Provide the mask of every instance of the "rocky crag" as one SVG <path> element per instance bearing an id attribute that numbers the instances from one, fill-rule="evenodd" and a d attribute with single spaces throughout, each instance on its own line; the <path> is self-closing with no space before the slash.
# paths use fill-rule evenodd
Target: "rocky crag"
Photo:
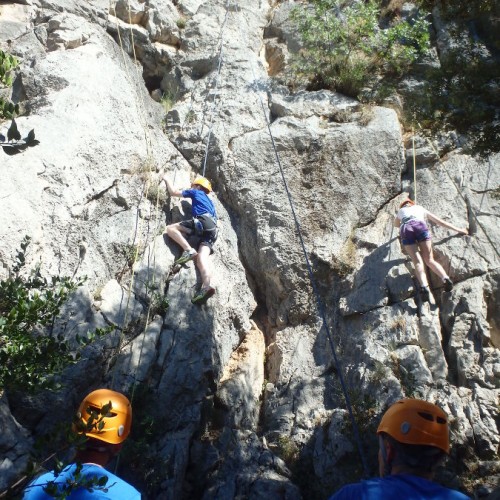
<path id="1" fill-rule="evenodd" d="M 448 144 L 416 137 L 416 184 L 413 178 L 411 141 L 403 132 L 395 109 L 366 105 L 330 91 L 289 91 L 277 78 L 299 41 L 288 16 L 293 2 L 205 0 L 88 1 L 70 0 L 28 0 L 22 3 L 3 2 L 0 6 L 0 48 L 20 58 L 10 97 L 22 106 L 18 129 L 35 130 L 39 144 L 16 155 L 0 155 L 1 246 L 0 259 L 4 276 L 12 269 L 13 257 L 25 235 L 32 236 L 28 263 L 41 262 L 44 274 L 87 277 L 55 328 L 70 339 L 95 327 L 114 326 L 113 332 L 87 349 L 81 362 L 62 374 L 62 390 L 35 396 L 3 393 L 0 402 L 0 491 L 22 477 L 35 439 L 71 415 L 84 393 L 106 385 L 133 395 L 137 432 L 133 451 L 123 454 L 120 473 L 149 498 L 322 498 L 361 474 L 359 451 L 339 381 L 343 374 L 360 432 L 362 455 L 375 475 L 375 424 L 386 405 L 403 396 L 415 396 L 437 402 L 451 415 L 453 451 L 440 481 L 479 497 L 488 495 L 499 483 L 500 302 L 500 155 L 472 156 Z M 219 236 L 213 258 L 216 295 L 202 308 L 189 303 L 198 279 L 191 263 L 176 274 L 169 273 L 180 249 L 163 236 L 164 225 L 190 212 L 184 202 L 168 199 L 158 184 L 164 170 L 178 186 L 187 186 L 195 173 L 205 172 L 215 187 L 214 201 L 220 218 Z M 433 299 L 418 316 L 408 258 L 402 253 L 392 221 L 401 199 L 410 191 L 431 211 L 471 232 L 466 238 L 438 227 L 433 229 L 435 254 L 457 285 L 450 294 L 433 281 Z M 447 26 L 441 19 L 434 25 L 444 55 Z M 160 315 L 154 305 L 165 295 L 170 307 Z"/>

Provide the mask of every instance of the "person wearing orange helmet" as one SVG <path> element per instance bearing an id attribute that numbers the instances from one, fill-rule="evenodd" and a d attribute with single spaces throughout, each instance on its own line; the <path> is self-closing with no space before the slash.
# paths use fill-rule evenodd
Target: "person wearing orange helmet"
<path id="1" fill-rule="evenodd" d="M 380 478 L 375 478 L 344 486 L 329 500 L 373 500 L 377 499 L 392 500 L 419 500 L 423 499 L 438 500 L 466 500 L 470 498 L 462 493 L 442 486 L 432 480 L 436 468 L 450 452 L 448 418 L 445 412 L 435 404 L 417 399 L 402 399 L 393 404 L 384 414 L 377 429 L 379 441 L 379 452 L 378 457 Z"/>
<path id="2" fill-rule="evenodd" d="M 394 220 L 394 225 L 400 228 L 400 235 L 404 249 L 409 254 L 414 266 L 417 279 L 420 285 L 420 293 L 424 301 L 429 300 L 429 287 L 427 277 L 425 270 L 424 263 L 435 273 L 439 276 L 443 283 L 444 290 L 449 293 L 453 287 L 453 283 L 441 265 L 434 259 L 431 241 L 431 237 L 427 223 L 427 219 L 443 227 L 453 230 L 462 235 L 468 235 L 467 229 L 461 229 L 444 221 L 421 206 L 416 204 L 411 199 L 407 198 L 400 204 L 400 208 Z"/>
<path id="3" fill-rule="evenodd" d="M 57 497 L 72 499 L 102 499 L 140 500 L 141 494 L 132 486 L 104 468 L 121 449 L 130 432 L 132 419 L 132 411 L 130 402 L 123 394 L 107 389 L 100 389 L 92 392 L 85 397 L 79 407 L 77 415 L 77 423 L 74 427 L 74 431 L 88 436 L 83 449 L 77 451 L 74 462 L 58 472 L 48 472 L 38 477 L 25 488 L 23 500 L 43 500 Z"/>
<path id="4" fill-rule="evenodd" d="M 204 177 L 199 176 L 192 182 L 191 189 L 181 190 L 175 189 L 168 177 L 164 175 L 161 182 L 165 182 L 168 191 L 171 196 L 190 198 L 192 202 L 192 219 L 168 225 L 166 229 L 166 234 L 182 247 L 183 253 L 175 262 L 175 264 L 183 264 L 193 259 L 200 273 L 201 281 L 201 286 L 191 300 L 192 304 L 202 304 L 215 294 L 215 289 L 211 284 L 211 269 L 209 261 L 209 257 L 213 251 L 213 246 L 217 237 L 217 217 L 214 205 L 208 196 L 212 189 L 210 181 Z M 195 236 L 199 238 L 198 249 L 193 248 L 186 238 L 191 236 Z"/>

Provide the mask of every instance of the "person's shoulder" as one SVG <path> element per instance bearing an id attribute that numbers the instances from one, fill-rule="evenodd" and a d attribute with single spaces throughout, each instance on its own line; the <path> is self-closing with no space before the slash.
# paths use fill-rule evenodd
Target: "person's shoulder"
<path id="1" fill-rule="evenodd" d="M 363 487 L 361 483 L 355 483 L 344 486 L 329 498 L 328 500 L 359 500 L 362 496 Z"/>
<path id="2" fill-rule="evenodd" d="M 56 477 L 53 470 L 46 472 L 33 479 L 25 489 L 23 493 L 23 500 L 39 500 L 52 498 L 50 495 L 46 494 L 43 488 L 53 481 L 58 482 L 64 481 L 67 477 L 71 477 L 77 464 L 70 464 L 61 471 Z"/>
<path id="3" fill-rule="evenodd" d="M 453 490 L 441 485 L 434 481 L 417 476 L 406 474 L 391 476 L 395 481 L 399 481 L 401 483 L 400 487 L 407 487 L 419 493 L 419 498 L 429 498 L 443 500 L 470 500 L 470 497 L 456 490 Z"/>
<path id="4" fill-rule="evenodd" d="M 122 500 L 140 500 L 141 496 L 140 492 L 134 487 L 122 479 L 117 476 L 113 475 L 109 477 L 107 486 L 109 487 L 109 493 L 114 498 Z"/>
<path id="5" fill-rule="evenodd" d="M 51 498 L 43 491 L 43 487 L 47 485 L 51 481 L 53 481 L 55 476 L 52 472 L 46 472 L 33 480 L 25 489 L 23 493 L 22 500 L 37 500 L 47 498 Z"/>
<path id="6" fill-rule="evenodd" d="M 411 488 L 407 485 L 401 482 L 400 478 L 396 476 L 389 476 L 382 478 L 372 478 L 363 480 L 360 482 L 347 485 L 340 489 L 336 494 L 332 496 L 330 500 L 378 500 L 383 497 L 386 500 L 393 500 L 403 498 L 413 498 L 410 493 L 412 492 Z"/>

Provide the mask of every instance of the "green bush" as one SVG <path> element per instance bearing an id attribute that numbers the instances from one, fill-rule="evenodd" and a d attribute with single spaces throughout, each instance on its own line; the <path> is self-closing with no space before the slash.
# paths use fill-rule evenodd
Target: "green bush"
<path id="1" fill-rule="evenodd" d="M 8 87 L 12 86 L 12 71 L 20 64 L 16 57 L 1 50 L 0 51 L 0 83 Z"/>
<path id="2" fill-rule="evenodd" d="M 328 88 L 357 98 L 362 88 L 375 82 L 378 78 L 387 76 L 396 77 L 401 76 L 419 56 L 428 52 L 430 44 L 428 28 L 429 24 L 424 18 L 420 17 L 411 22 L 394 19 L 385 29 L 379 26 L 380 5 L 373 0 L 366 2 L 358 2 L 342 0 L 312 0 L 307 4 L 296 7 L 292 12 L 292 20 L 296 23 L 303 42 L 303 49 L 292 58 L 291 67 L 296 77 L 310 88 Z"/>
<path id="3" fill-rule="evenodd" d="M 19 64 L 17 58 L 1 50 L 0 51 L 0 85 L 7 87 L 12 86 L 12 72 Z M 19 112 L 19 105 L 13 103 L 6 98 L 0 97 L 0 118 L 13 119 Z"/>
<path id="4" fill-rule="evenodd" d="M 0 97 L 0 118 L 12 119 L 19 114 L 19 104 L 15 104 L 10 101 Z"/>
<path id="5" fill-rule="evenodd" d="M 84 280 L 74 280 L 68 277 L 55 276 L 50 279 L 43 277 L 38 266 L 31 271 L 27 277 L 20 274 L 25 264 L 25 254 L 31 238 L 25 237 L 18 252 L 12 275 L 0 281 L 0 391 L 6 388 L 29 392 L 56 386 L 54 375 L 61 372 L 64 368 L 77 361 L 79 354 L 70 348 L 69 342 L 60 335 L 55 335 L 52 330 L 61 309 L 74 291 L 82 284 Z M 107 333 L 107 329 L 99 329 L 85 337 L 76 336 L 76 342 L 80 345 L 86 345 L 91 342 L 98 336 Z"/>

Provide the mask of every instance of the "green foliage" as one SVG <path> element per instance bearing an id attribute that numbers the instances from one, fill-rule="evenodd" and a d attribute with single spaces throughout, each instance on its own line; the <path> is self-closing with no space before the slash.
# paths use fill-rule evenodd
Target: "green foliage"
<path id="1" fill-rule="evenodd" d="M 485 57 L 481 49 L 481 44 L 470 38 L 460 36 L 468 31 L 465 23 L 458 25 L 457 31 L 453 35 L 460 38 L 460 48 L 448 51 L 446 58 L 441 67 L 429 69 L 425 73 L 422 87 L 408 95 L 405 101 L 405 123 L 412 123 L 417 129 L 418 125 L 435 134 L 444 130 L 455 130 L 466 139 L 463 149 L 468 152 L 486 155 L 499 150 L 498 138 L 500 131 L 500 126 L 497 119 L 499 100 L 500 65 L 492 59 Z"/>
<path id="2" fill-rule="evenodd" d="M 84 281 L 58 276 L 48 279 L 41 275 L 40 266 L 35 267 L 26 277 L 19 274 L 25 265 L 25 256 L 31 238 L 25 237 L 18 252 L 12 275 L 0 282 L 0 389 L 15 389 L 26 392 L 55 387 L 54 375 L 60 373 L 65 367 L 76 362 L 79 356 L 78 352 L 72 352 L 69 343 L 63 337 L 52 333 L 54 323 L 64 304 L 70 296 Z M 97 330 L 91 337 L 77 337 L 76 342 L 81 345 L 86 345 L 96 337 L 105 334 L 108 330 Z"/>
<path id="3" fill-rule="evenodd" d="M 161 103 L 165 111 L 166 112 L 170 111 L 173 107 L 174 106 L 177 99 L 177 92 L 173 91 L 167 91 L 163 93 L 160 103 Z"/>
<path id="4" fill-rule="evenodd" d="M 1 50 L 0 51 L 0 85 L 8 87 L 12 86 L 12 72 L 19 64 L 17 58 Z M 11 101 L 0 96 L 0 118 L 13 119 L 19 112 L 19 105 L 11 102 Z"/>
<path id="5" fill-rule="evenodd" d="M 59 500 L 63 500 L 67 498 L 76 490 L 80 488 L 85 488 L 91 493 L 97 490 L 98 491 L 108 492 L 109 487 L 105 486 L 108 480 L 108 476 L 97 476 L 85 477 L 82 473 L 83 464 L 77 463 L 71 477 L 66 479 L 65 483 L 61 484 L 56 484 L 55 480 L 49 482 L 42 488 L 47 495 Z M 57 478 L 62 469 L 56 475 Z M 61 464 L 64 468 L 66 464 Z"/>
<path id="6" fill-rule="evenodd" d="M 20 64 L 16 57 L 1 50 L 0 51 L 0 83 L 9 88 L 12 84 L 12 71 Z"/>
<path id="7" fill-rule="evenodd" d="M 295 442 L 292 439 L 292 438 L 286 435 L 279 435 L 277 444 L 278 446 L 277 453 L 289 466 L 294 464 L 297 460 L 299 456 L 299 449 Z"/>
<path id="8" fill-rule="evenodd" d="M 19 104 L 15 104 L 10 101 L 0 97 L 0 118 L 12 119 L 19 114 Z"/>
<path id="9" fill-rule="evenodd" d="M 187 22 L 186 18 L 182 17 L 179 17 L 176 22 L 177 27 L 181 30 L 185 28 Z"/>
<path id="10" fill-rule="evenodd" d="M 153 292 L 150 297 L 150 301 L 151 311 L 153 315 L 158 314 L 162 316 L 165 315 L 169 307 L 169 303 L 168 299 L 165 295 L 158 292 Z"/>
<path id="11" fill-rule="evenodd" d="M 439 7 L 444 16 L 449 19 L 458 19 L 456 18 L 468 19 L 485 14 L 489 15 L 495 12 L 495 9 L 498 13 L 498 0 L 484 0 L 468 2 L 464 2 L 463 0 L 419 0 L 417 3 L 429 10 L 433 9 L 435 7 Z"/>
<path id="12" fill-rule="evenodd" d="M 85 422 L 79 414 L 75 414 L 73 422 L 59 427 L 39 440 L 36 445 L 40 448 L 58 449 L 41 463 L 35 461 L 30 464 L 28 472 L 29 479 L 42 471 L 42 466 L 50 460 L 54 460 L 53 471 L 56 480 L 47 482 L 46 485 L 41 486 L 46 494 L 58 500 L 64 500 L 78 488 L 86 488 L 89 492 L 100 491 L 107 492 L 112 485 L 107 485 L 108 477 L 96 475 L 87 478 L 82 475 L 82 464 L 78 462 L 71 478 L 67 478 L 65 482 L 55 483 L 64 469 L 68 467 L 71 462 L 57 458 L 57 455 L 72 447 L 78 450 L 84 450 L 88 439 L 85 433 L 102 429 L 105 424 L 105 418 L 112 416 L 112 403 L 110 402 L 99 409 L 89 406 L 88 411 L 90 417 Z"/>
<path id="13" fill-rule="evenodd" d="M 430 47 L 428 28 L 429 23 L 423 18 L 419 17 L 411 23 L 396 19 L 387 27 L 382 29 L 379 25 L 380 7 L 374 0 L 359 2 L 340 0 L 312 0 L 306 5 L 300 5 L 292 11 L 292 19 L 297 25 L 303 41 L 303 49 L 292 59 L 292 68 L 298 79 L 308 84 L 309 88 L 327 88 L 339 91 L 354 97 L 358 96 L 362 88 L 375 82 L 377 78 L 388 76 L 394 77 L 401 76 L 421 54 L 425 54 Z"/>

